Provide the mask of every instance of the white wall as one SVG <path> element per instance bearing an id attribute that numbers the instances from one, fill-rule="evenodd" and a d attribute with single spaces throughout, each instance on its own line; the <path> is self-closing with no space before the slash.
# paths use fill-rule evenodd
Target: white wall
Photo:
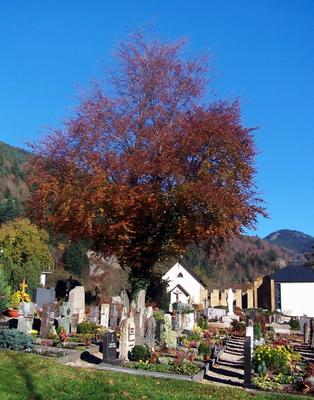
<path id="1" fill-rule="evenodd" d="M 178 284 L 189 294 L 190 298 L 190 302 L 197 304 L 201 303 L 200 302 L 200 290 L 205 288 L 185 269 L 180 263 L 177 263 L 161 278 L 168 281 L 169 284 L 167 290 L 168 292 L 173 290 Z M 176 302 L 172 300 L 176 297 L 171 295 L 171 303 Z M 184 277 L 177 277 L 181 273 Z"/>
<path id="2" fill-rule="evenodd" d="M 295 316 L 301 316 L 306 315 L 310 317 L 314 317 L 314 282 L 305 282 L 303 283 L 281 283 L 281 308 L 282 312 L 288 315 Z"/>

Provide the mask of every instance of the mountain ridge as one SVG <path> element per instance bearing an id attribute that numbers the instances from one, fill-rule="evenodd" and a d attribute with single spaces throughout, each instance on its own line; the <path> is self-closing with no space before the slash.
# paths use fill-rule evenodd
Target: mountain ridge
<path id="1" fill-rule="evenodd" d="M 281 229 L 267 235 L 264 239 L 270 243 L 275 244 L 281 247 L 300 253 L 307 253 L 311 251 L 314 244 L 314 237 L 310 235 L 304 233 L 300 231 L 288 229 Z"/>

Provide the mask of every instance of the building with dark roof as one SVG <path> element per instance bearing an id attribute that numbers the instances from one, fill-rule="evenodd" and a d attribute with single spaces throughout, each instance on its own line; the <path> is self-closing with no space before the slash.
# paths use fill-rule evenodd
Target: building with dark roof
<path id="1" fill-rule="evenodd" d="M 305 316 L 314 317 L 314 269 L 304 265 L 299 265 L 292 263 L 286 267 L 270 275 L 260 279 L 254 283 L 258 307 L 267 308 L 273 311 L 280 310 L 283 314 L 291 316 Z"/>

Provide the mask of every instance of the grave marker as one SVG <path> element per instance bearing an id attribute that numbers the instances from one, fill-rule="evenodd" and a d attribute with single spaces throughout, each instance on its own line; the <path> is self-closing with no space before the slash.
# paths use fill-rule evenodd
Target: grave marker
<path id="1" fill-rule="evenodd" d="M 115 332 L 108 332 L 104 334 L 103 341 L 103 362 L 108 363 L 117 359 L 117 340 Z"/>

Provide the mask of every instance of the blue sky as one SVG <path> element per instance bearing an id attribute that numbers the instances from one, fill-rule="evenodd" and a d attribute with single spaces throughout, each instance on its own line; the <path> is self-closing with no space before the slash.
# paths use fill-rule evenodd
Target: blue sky
<path id="1" fill-rule="evenodd" d="M 215 79 L 212 85 L 218 97 L 241 98 L 244 123 L 249 126 L 258 126 L 256 133 L 256 144 L 260 152 L 257 158 L 257 185 L 265 200 L 271 219 L 260 220 L 255 233 L 262 237 L 275 230 L 285 228 L 301 230 L 314 236 L 314 78 L 314 0 L 275 0 L 254 1 L 250 0 L 173 0 L 111 1 L 59 0 L 43 2 L 18 0 L 13 2 L 0 2 L 0 140 L 24 147 L 26 142 L 36 140 L 47 126 L 60 126 L 62 122 L 71 112 L 81 91 L 88 87 L 89 80 L 102 77 L 105 66 L 109 64 L 116 44 L 125 39 L 129 29 L 153 23 L 161 39 L 172 40 L 185 36 L 189 39 L 187 53 L 210 51 L 215 72 Z"/>

